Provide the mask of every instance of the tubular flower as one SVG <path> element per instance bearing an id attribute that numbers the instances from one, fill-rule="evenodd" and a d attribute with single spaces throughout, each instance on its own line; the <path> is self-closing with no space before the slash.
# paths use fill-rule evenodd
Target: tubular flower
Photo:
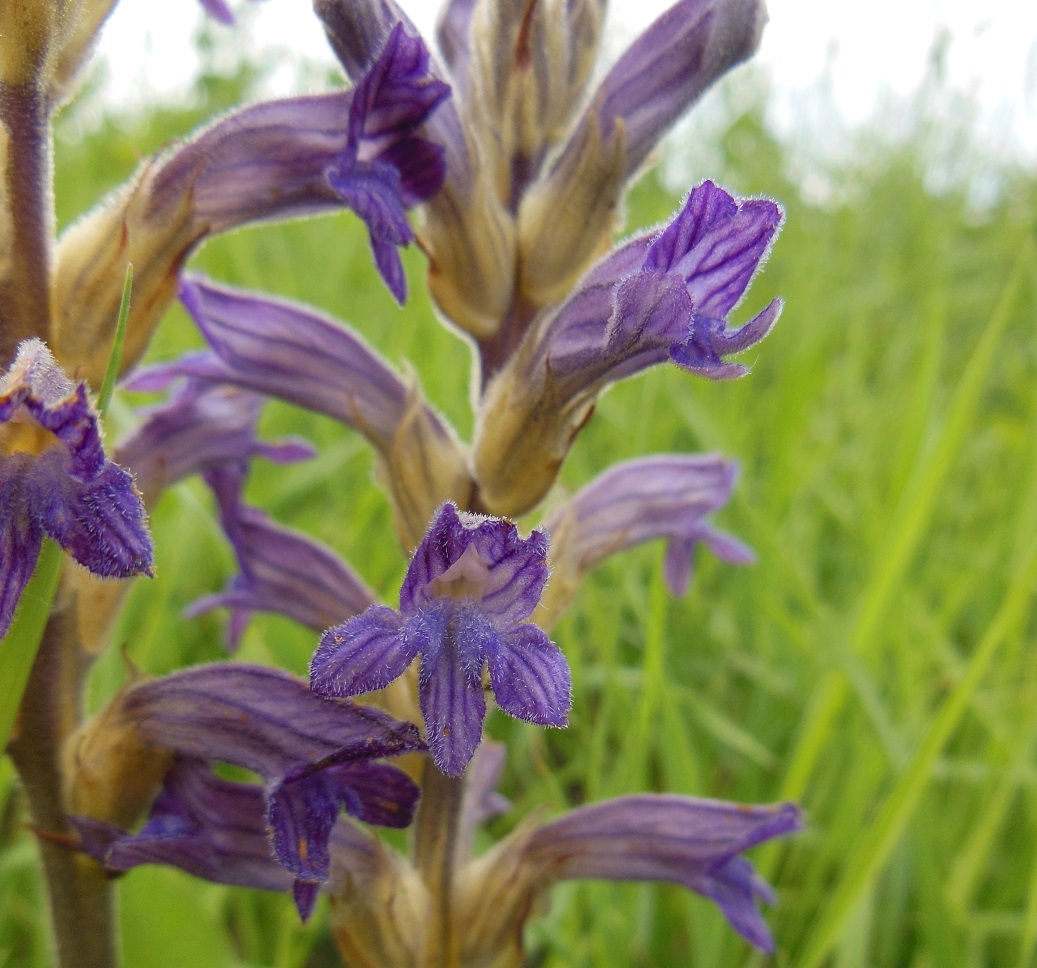
<path id="1" fill-rule="evenodd" d="M 21 595 L 35 567 L 45 534 L 51 537 L 77 561 L 98 576 L 121 578 L 153 572 L 153 550 L 142 500 L 129 473 L 105 458 L 97 415 L 89 401 L 86 386 L 69 380 L 41 340 L 33 339 L 20 344 L 14 363 L 0 379 L 0 638 L 7 632 Z"/>
<path id="2" fill-rule="evenodd" d="M 526 334 L 521 344 L 488 386 L 480 412 L 473 457 L 483 499 L 495 513 L 516 515 L 534 506 L 547 492 L 574 438 L 589 417 L 599 394 L 607 385 L 669 360 L 710 380 L 743 376 L 749 368 L 722 359 L 759 343 L 777 320 L 782 302 L 776 299 L 743 326 L 728 329 L 727 316 L 741 299 L 769 249 L 784 217 L 778 204 L 766 199 L 738 200 L 708 180 L 692 191 L 684 205 L 664 230 L 636 237 L 600 261 L 555 312 L 543 316 Z"/>
<path id="3" fill-rule="evenodd" d="M 163 855 L 135 862 L 164 861 L 215 880 L 278 889 L 269 864 L 261 866 L 269 880 L 258 883 L 237 872 L 237 858 L 262 859 L 256 844 L 259 830 L 266 831 L 267 859 L 275 859 L 291 877 L 300 914 L 307 918 L 319 887 L 330 875 L 330 835 L 341 810 L 367 823 L 403 828 L 411 822 L 419 789 L 400 769 L 371 761 L 424 748 L 415 728 L 382 712 L 350 702 L 321 698 L 307 689 L 305 683 L 279 670 L 242 664 L 217 664 L 190 669 L 132 687 L 118 698 L 123 721 L 133 724 L 140 743 L 155 750 L 175 752 L 180 758 L 144 829 L 131 842 L 146 849 L 158 834 Z M 116 843 L 128 847 L 125 832 L 87 820 L 91 832 L 84 847 L 118 870 L 132 865 L 111 854 Z M 209 773 L 208 765 L 216 762 L 238 765 L 263 777 L 263 787 L 225 783 Z M 222 842 L 226 863 L 218 857 L 199 859 L 199 852 Z"/>
<path id="4" fill-rule="evenodd" d="M 413 557 L 401 590 L 399 611 L 378 605 L 325 633 L 311 663 L 311 686 L 319 695 L 350 696 L 380 689 L 400 676 L 420 654 L 419 697 L 433 759 L 442 772 L 460 777 L 479 744 L 486 708 L 483 681 L 485 667 L 498 705 L 511 716 L 542 725 L 565 726 L 571 702 L 571 676 L 564 656 L 540 628 L 525 621 L 535 609 L 548 578 L 546 532 L 536 530 L 526 539 L 519 538 L 516 526 L 506 521 L 464 513 L 448 502 L 439 511 Z"/>

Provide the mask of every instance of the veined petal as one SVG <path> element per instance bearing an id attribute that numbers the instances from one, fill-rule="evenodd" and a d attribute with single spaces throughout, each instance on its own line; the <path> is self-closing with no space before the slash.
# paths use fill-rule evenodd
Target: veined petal
<path id="1" fill-rule="evenodd" d="M 794 804 L 760 807 L 668 795 L 646 795 L 620 798 L 580 808 L 538 829 L 525 845 L 525 857 L 548 879 L 594 878 L 616 880 L 660 880 L 678 883 L 716 900 L 737 931 L 752 943 L 768 951 L 772 948 L 771 936 L 756 907 L 757 900 L 772 898 L 769 890 L 737 854 L 768 839 L 793 833 L 802 828 L 802 814 Z"/>
<path id="2" fill-rule="evenodd" d="M 366 758 L 380 753 L 373 752 L 363 743 L 353 748 L 340 751 L 332 764 L 304 765 L 291 771 L 274 788 L 269 799 L 269 826 L 273 833 L 273 846 L 279 861 L 298 880 L 320 883 L 328 879 L 330 871 L 330 832 L 342 809 L 366 822 L 377 823 L 388 820 L 388 826 L 405 827 L 411 822 L 419 794 L 418 788 L 405 773 L 389 765 L 367 763 Z"/>
<path id="3" fill-rule="evenodd" d="M 691 334 L 687 340 L 670 348 L 670 356 L 677 365 L 707 378 L 716 380 L 736 378 L 746 375 L 749 371 L 747 365 L 723 362 L 722 354 L 737 352 L 756 344 L 770 332 L 780 315 L 783 305 L 781 300 L 776 299 L 744 325 L 736 330 L 726 330 L 726 320 L 697 316 L 693 317 Z"/>
<path id="4" fill-rule="evenodd" d="M 369 743 L 372 757 L 421 749 L 421 743 L 412 725 L 400 723 L 380 711 L 344 700 L 323 698 L 310 691 L 306 683 L 280 670 L 238 663 L 225 663 L 193 668 L 132 687 L 125 698 L 126 712 L 147 742 L 197 758 L 235 763 L 253 771 L 274 782 L 300 763 L 314 763 L 359 743 Z"/>
<path id="5" fill-rule="evenodd" d="M 490 643 L 496 639 L 497 631 L 473 608 L 461 608 L 448 601 L 436 607 L 427 607 L 408 622 L 408 631 L 420 642 L 419 699 L 426 726 L 429 749 L 438 768 L 451 776 L 461 776 L 481 740 L 486 705 L 482 682 L 482 672 Z"/>
<path id="6" fill-rule="evenodd" d="M 361 614 L 325 632 L 311 662 L 310 671 L 310 689 L 323 696 L 353 696 L 383 688 L 402 674 L 417 655 L 418 643 L 406 633 L 404 619 L 395 611 L 383 606 L 373 606 Z"/>
<path id="7" fill-rule="evenodd" d="M 548 578 L 547 555 L 549 540 L 544 530 L 534 530 L 527 539 L 521 538 L 514 524 L 499 518 L 488 518 L 459 511 L 448 502 L 441 507 L 415 553 L 401 589 L 400 604 L 403 615 L 410 615 L 442 594 L 478 599 L 489 619 L 502 627 L 526 619 L 536 607 Z M 478 574 L 466 574 L 460 564 L 467 551 Z"/>
<path id="8" fill-rule="evenodd" d="M 663 564 L 663 575 L 670 592 L 675 595 L 682 595 L 687 591 L 692 575 L 692 565 L 695 549 L 699 543 L 703 544 L 718 558 L 732 564 L 747 565 L 755 562 L 756 557 L 752 549 L 737 539 L 704 522 L 687 537 L 673 538 L 668 543 Z"/>
<path id="9" fill-rule="evenodd" d="M 581 127 L 596 121 L 607 138 L 621 122 L 626 173 L 628 177 L 640 166 L 661 136 L 720 76 L 755 53 L 767 15 L 761 0 L 680 0 L 661 15 L 639 37 L 608 72 L 594 96 Z M 579 127 L 571 140 L 578 141 Z"/>
<path id="10" fill-rule="evenodd" d="M 388 364 L 347 328 L 302 306 L 208 283 L 197 277 L 188 277 L 181 287 L 181 298 L 212 347 L 229 371 L 226 376 L 237 384 L 327 414 L 364 432 L 380 449 L 387 452 L 406 411 L 409 389 Z"/>
<path id="11" fill-rule="evenodd" d="M 4 552 L 0 573 L 0 638 L 7 632 L 16 605 L 38 558 L 42 532 L 51 535 L 68 553 L 97 576 L 122 577 L 153 572 L 153 550 L 142 501 L 128 473 L 105 458 L 96 412 L 89 402 L 85 384 L 72 384 L 42 341 L 33 339 L 20 343 L 14 363 L 0 378 L 0 523 L 0 546 Z"/>
<path id="12" fill-rule="evenodd" d="M 523 624 L 502 636 L 496 647 L 488 650 L 487 657 L 491 682 L 497 703 L 507 713 L 517 718 L 540 725 L 560 727 L 567 725 L 572 702 L 572 680 L 567 662 L 561 651 L 540 628 L 531 624 Z"/>

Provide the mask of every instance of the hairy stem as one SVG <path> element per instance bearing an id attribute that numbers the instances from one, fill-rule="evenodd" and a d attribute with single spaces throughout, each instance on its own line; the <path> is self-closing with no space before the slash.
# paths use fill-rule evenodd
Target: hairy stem
<path id="1" fill-rule="evenodd" d="M 422 794 L 415 825 L 415 866 L 424 880 L 432 899 L 432 925 L 425 948 L 425 965 L 429 968 L 460 968 L 460 940 L 457 935 L 453 912 L 453 887 L 458 849 L 458 836 L 465 779 L 451 777 L 441 773 L 432 761 L 427 759 L 422 779 Z"/>
<path id="2" fill-rule="evenodd" d="M 0 202 L 7 211 L 0 212 L 0 369 L 6 368 L 20 340 L 33 336 L 50 337 L 49 285 L 51 248 L 54 222 L 50 183 L 51 171 L 48 105 L 45 91 L 34 80 L 23 83 L 0 83 L 0 122 L 5 130 L 0 133 L 0 162 L 3 166 Z"/>
<path id="3" fill-rule="evenodd" d="M 60 756 L 65 742 L 79 723 L 81 687 L 87 664 L 76 642 L 75 610 L 68 601 L 51 614 L 25 693 L 15 736 L 8 748 L 23 784 L 39 846 L 49 898 L 57 952 L 56 968 L 111 968 L 116 964 L 112 885 L 98 865 L 69 848 L 74 836 L 66 821 Z"/>

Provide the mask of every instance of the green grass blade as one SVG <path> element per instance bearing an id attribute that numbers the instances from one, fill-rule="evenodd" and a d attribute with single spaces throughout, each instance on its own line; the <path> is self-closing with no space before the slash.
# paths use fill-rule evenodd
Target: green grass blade
<path id="1" fill-rule="evenodd" d="M 970 660 L 963 675 L 939 709 L 910 763 L 879 811 L 875 821 L 859 841 L 852 852 L 843 877 L 833 893 L 816 927 L 808 938 L 804 956 L 797 961 L 798 968 L 819 968 L 829 954 L 880 869 L 885 863 L 907 824 L 930 778 L 934 764 L 957 726 L 1002 643 L 1031 601 L 1034 582 L 1037 578 L 1037 545 L 1033 545 L 1023 571 L 1018 572 L 1002 604 Z"/>
<path id="2" fill-rule="evenodd" d="M 49 539 L 44 539 L 43 546 L 34 572 L 22 595 L 14 620 L 7 634 L 0 643 L 0 752 L 6 748 L 51 609 L 56 591 L 63 560 L 63 552 L 57 544 Z"/>
<path id="3" fill-rule="evenodd" d="M 108 410 L 120 372 L 129 312 L 133 273 L 132 263 L 127 263 L 123 289 L 114 338 L 98 400 L 98 410 L 103 416 Z"/>

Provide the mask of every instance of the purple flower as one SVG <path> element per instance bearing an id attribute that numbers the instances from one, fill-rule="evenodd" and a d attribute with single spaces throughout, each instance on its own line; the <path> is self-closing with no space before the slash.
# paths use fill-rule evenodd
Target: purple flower
<path id="1" fill-rule="evenodd" d="M 54 351 L 60 359 L 74 361 L 91 380 L 103 374 L 120 299 L 123 271 L 127 260 L 137 265 L 124 360 L 126 369 L 140 359 L 154 329 L 176 291 L 177 276 L 191 251 L 209 236 L 253 222 L 323 212 L 349 205 L 367 222 L 377 263 L 397 299 L 404 297 L 403 278 L 395 248 L 412 238 L 401 213 L 438 191 L 445 173 L 440 149 L 415 134 L 415 130 L 448 94 L 448 86 L 424 73 L 429 63 L 422 42 L 399 31 L 393 32 L 353 91 L 258 103 L 224 116 L 193 139 L 143 163 L 137 175 L 108 203 L 77 223 L 62 238 L 56 252 L 54 295 L 58 340 Z"/>
<path id="2" fill-rule="evenodd" d="M 571 677 L 564 656 L 540 628 L 523 621 L 535 610 L 547 580 L 547 534 L 536 530 L 525 540 L 519 537 L 516 527 L 507 521 L 463 513 L 450 503 L 442 506 L 415 553 L 401 588 L 399 612 L 380 605 L 326 632 L 311 663 L 311 687 L 322 696 L 351 696 L 382 688 L 404 673 L 413 660 L 420 654 L 419 697 L 431 752 L 441 772 L 461 776 L 479 743 L 486 709 L 482 674 L 488 665 L 490 685 L 501 708 L 514 717 L 542 725 L 565 726 L 571 702 Z"/>
<path id="3" fill-rule="evenodd" d="M 20 343 L 14 363 L 0 379 L 0 639 L 6 634 L 23 591 L 36 565 L 44 534 L 49 535 L 76 560 L 98 576 L 121 578 L 153 572 L 153 551 L 143 504 L 130 475 L 105 457 L 96 413 L 88 399 L 86 385 L 70 382 L 42 341 L 34 339 Z"/>
<path id="4" fill-rule="evenodd" d="M 279 670 L 241 664 L 218 664 L 187 670 L 130 688 L 123 698 L 124 714 L 144 742 L 194 760 L 236 764 L 261 776 L 265 823 L 278 862 L 294 877 L 297 903 L 304 918 L 320 884 L 329 878 L 329 837 L 341 809 L 367 823 L 398 827 L 408 825 L 419 793 L 405 773 L 371 760 L 425 748 L 412 725 L 398 722 L 380 711 L 346 701 L 321 698 L 310 691 L 303 682 Z M 222 820 L 233 828 L 233 818 Z"/>
<path id="5" fill-rule="evenodd" d="M 752 806 L 673 795 L 641 795 L 620 798 L 582 807 L 537 829 L 523 846 L 523 858 L 536 882 L 586 878 L 629 881 L 666 881 L 678 884 L 714 900 L 736 931 L 752 944 L 768 953 L 773 950 L 773 938 L 757 907 L 759 901 L 774 903 L 773 892 L 740 854 L 761 842 L 801 830 L 802 812 L 792 803 L 769 806 Z"/>
<path id="6" fill-rule="evenodd" d="M 233 384 L 330 415 L 364 434 L 377 449 L 384 467 L 382 477 L 392 495 L 403 545 L 409 549 L 419 542 L 431 513 L 448 497 L 465 497 L 470 491 L 466 454 L 447 424 L 423 400 L 414 382 L 405 380 L 348 327 L 295 304 L 214 285 L 196 277 L 188 277 L 181 289 L 182 300 L 214 351 L 185 357 L 173 366 L 178 373 L 206 380 Z"/>
<path id="7" fill-rule="evenodd" d="M 723 357 L 754 345 L 767 334 L 779 315 L 782 303 L 777 299 L 740 328 L 727 329 L 727 316 L 740 300 L 769 249 L 783 218 L 778 204 L 766 199 L 737 200 L 708 180 L 695 189 L 667 228 L 632 239 L 599 262 L 555 312 L 543 314 L 531 327 L 513 355 L 488 386 L 481 409 L 474 448 L 476 475 L 484 502 L 495 513 L 518 515 L 533 507 L 548 490 L 574 438 L 590 416 L 598 395 L 607 385 L 671 359 L 681 367 L 712 379 L 729 379 L 749 372 L 745 365 L 725 362 Z"/>
<path id="8" fill-rule="evenodd" d="M 668 540 L 663 575 L 672 594 L 683 595 L 690 583 L 694 549 L 701 542 L 721 559 L 739 565 L 753 562 L 753 553 L 738 540 L 712 527 L 706 517 L 727 503 L 737 476 L 737 465 L 716 455 L 657 455 L 616 464 L 579 491 L 544 523 L 552 538 L 552 578 L 537 615 L 539 625 L 554 622 L 577 591 L 582 576 L 610 556 L 635 545 L 661 538 Z"/>
<path id="9" fill-rule="evenodd" d="M 416 131 L 449 93 L 449 85 L 429 77 L 429 54 L 420 38 L 408 35 L 399 22 L 390 34 L 382 54 L 352 92 L 346 148 L 327 172 L 328 183 L 367 224 L 377 267 L 398 302 L 405 301 L 406 282 L 397 249 L 413 241 L 413 233 L 406 218 L 406 209 L 433 196 L 441 187 L 445 173 L 443 148 L 417 135 Z"/>

